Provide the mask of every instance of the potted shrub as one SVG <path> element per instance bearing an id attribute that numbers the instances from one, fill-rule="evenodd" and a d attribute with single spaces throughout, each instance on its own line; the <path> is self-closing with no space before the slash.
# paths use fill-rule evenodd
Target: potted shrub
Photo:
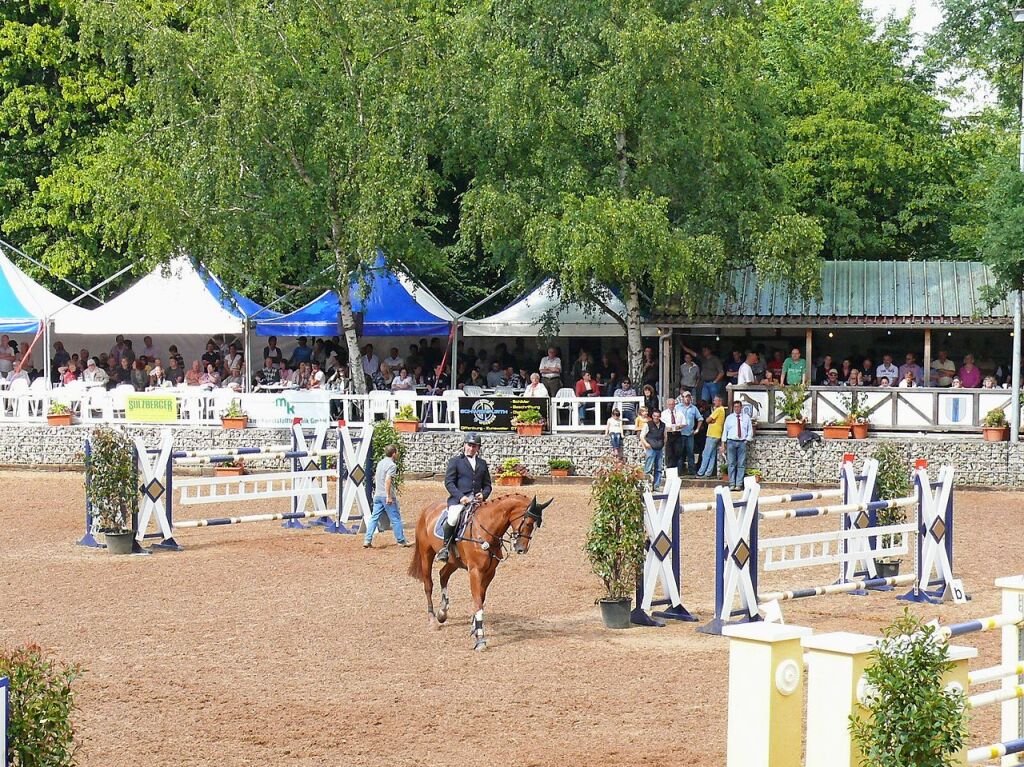
<path id="1" fill-rule="evenodd" d="M 859 696 L 861 705 L 851 717 L 850 732 L 858 753 L 857 761 L 867 767 L 890 767 L 894 765 L 913 765 L 917 767 L 944 767 L 955 764 L 964 764 L 961 753 L 966 743 L 969 710 L 962 687 L 949 685 L 947 676 L 955 666 L 948 659 L 948 641 L 938 633 L 935 625 L 929 625 L 905 611 L 904 615 L 883 631 L 884 636 L 869 654 L 863 680 L 863 694 Z"/>
<path id="2" fill-rule="evenodd" d="M 528 470 L 519 458 L 510 458 L 503 461 L 497 477 L 498 484 L 504 486 L 520 486 L 524 484 L 528 475 Z"/>
<path id="3" fill-rule="evenodd" d="M 645 542 L 643 494 L 645 477 L 640 467 L 607 460 L 599 470 L 592 489 L 592 504 L 594 509 L 584 548 L 594 573 L 601 578 L 605 588 L 605 595 L 600 601 L 602 618 L 606 627 L 616 629 L 628 628 L 630 624 L 631 601 L 645 558 Z"/>
<path id="4" fill-rule="evenodd" d="M 248 420 L 247 414 L 241 409 L 240 400 L 234 399 L 229 406 L 221 415 L 222 424 L 222 428 L 227 429 L 243 429 L 247 428 Z"/>
<path id="5" fill-rule="evenodd" d="M 876 485 L 878 497 L 888 499 L 910 496 L 913 490 L 910 475 L 910 470 L 904 458 L 904 453 L 895 443 L 883 440 L 872 455 L 878 462 Z M 906 507 L 880 509 L 875 513 L 878 526 L 903 525 L 907 520 Z M 878 577 L 894 577 L 899 574 L 901 559 L 895 556 L 874 559 Z M 900 543 L 900 537 L 883 535 L 879 543 L 884 548 Z"/>
<path id="6" fill-rule="evenodd" d="M 753 477 L 756 482 L 761 483 L 762 471 L 756 468 L 746 469 L 745 476 Z"/>
<path id="7" fill-rule="evenodd" d="M 574 467 L 571 461 L 566 458 L 551 458 L 548 463 L 551 476 L 560 477 L 568 477 L 572 472 Z"/>
<path id="8" fill-rule="evenodd" d="M 983 436 L 985 441 L 990 441 L 994 442 L 1007 441 L 1009 438 L 1009 426 L 1004 411 L 1000 408 L 994 408 L 985 415 L 983 421 Z"/>
<path id="9" fill-rule="evenodd" d="M 847 417 L 846 422 L 854 439 L 865 439 L 868 435 L 870 426 L 869 421 L 869 411 L 865 406 L 861 405 L 856 393 L 848 395 L 844 395 L 843 399 L 847 412 Z"/>
<path id="10" fill-rule="evenodd" d="M 416 415 L 412 404 L 405 404 L 400 407 L 393 421 L 396 431 L 401 432 L 410 432 L 414 433 L 418 431 L 421 423 Z"/>
<path id="11" fill-rule="evenodd" d="M 247 473 L 243 459 L 239 458 L 214 464 L 214 476 L 240 476 Z"/>
<path id="12" fill-rule="evenodd" d="M 519 436 L 541 436 L 545 425 L 545 421 L 537 407 L 528 407 L 520 411 L 512 421 L 512 425 L 516 428 Z"/>
<path id="13" fill-rule="evenodd" d="M 823 437 L 826 439 L 846 439 L 850 437 L 850 425 L 846 419 L 833 419 L 823 422 Z"/>
<path id="14" fill-rule="evenodd" d="M 86 491 L 92 514 L 99 531 L 105 534 L 108 551 L 113 554 L 128 554 L 132 552 L 135 533 L 133 529 L 133 518 L 136 511 L 138 478 L 134 460 L 134 448 L 130 439 L 122 432 L 107 428 L 98 428 L 90 436 L 91 450 L 86 462 L 87 480 Z"/>
<path id="15" fill-rule="evenodd" d="M 52 402 L 49 407 L 47 415 L 47 421 L 50 426 L 71 426 L 73 414 L 69 406 L 65 404 L 57 402 Z"/>
<path id="16" fill-rule="evenodd" d="M 805 418 L 803 414 L 803 407 L 807 393 L 807 386 L 802 383 L 785 386 L 777 396 L 777 405 L 785 419 L 788 437 L 798 437 L 805 428 Z"/>

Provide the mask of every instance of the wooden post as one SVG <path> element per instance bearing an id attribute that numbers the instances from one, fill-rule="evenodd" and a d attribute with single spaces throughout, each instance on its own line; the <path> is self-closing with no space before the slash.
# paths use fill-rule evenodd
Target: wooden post
<path id="1" fill-rule="evenodd" d="M 672 330 L 669 328 L 659 328 L 659 343 L 660 361 L 659 384 L 659 397 L 662 404 L 671 394 L 670 388 L 672 380 Z"/>
<path id="2" fill-rule="evenodd" d="M 813 331 L 809 327 L 805 332 L 805 356 L 807 363 L 805 381 L 808 385 L 813 384 Z"/>
<path id="3" fill-rule="evenodd" d="M 923 365 L 924 380 L 923 385 L 927 386 L 931 386 L 931 372 L 932 350 L 932 333 L 931 328 L 924 329 L 924 350 Z"/>
<path id="4" fill-rule="evenodd" d="M 810 628 L 756 622 L 725 627 L 721 633 L 730 639 L 729 683 L 727 739 L 727 767 L 801 767 L 801 757 L 804 681 L 802 639 L 811 635 Z"/>
<path id="5" fill-rule="evenodd" d="M 1001 704 L 1002 735 L 1000 739 L 1004 742 L 1024 737 L 1024 702 L 1017 697 Z M 996 585 L 1002 589 L 1002 612 L 1024 614 L 1024 576 L 1013 576 L 996 580 Z M 1019 625 L 1011 625 L 1002 627 L 1002 645 L 1001 664 L 1016 664 L 1024 660 L 1024 636 Z M 1004 678 L 1002 682 L 1002 689 L 1007 690 L 1024 683 L 1024 675 Z M 1019 763 L 1016 756 L 1003 757 L 1002 765 L 1014 765 Z"/>

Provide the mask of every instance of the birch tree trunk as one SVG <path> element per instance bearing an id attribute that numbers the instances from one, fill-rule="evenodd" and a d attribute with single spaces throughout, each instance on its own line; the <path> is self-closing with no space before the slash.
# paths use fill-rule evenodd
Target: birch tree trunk
<path id="1" fill-rule="evenodd" d="M 625 316 L 626 323 L 627 355 L 629 376 L 635 387 L 639 390 L 641 385 L 643 348 L 642 347 L 640 297 L 639 289 L 635 281 L 631 281 L 626 284 L 623 298 L 626 309 Z"/>

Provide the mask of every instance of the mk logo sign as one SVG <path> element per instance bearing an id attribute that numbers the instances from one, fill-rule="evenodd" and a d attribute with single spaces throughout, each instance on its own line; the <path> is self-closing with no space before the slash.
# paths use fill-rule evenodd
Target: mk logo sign
<path id="1" fill-rule="evenodd" d="M 286 398 L 280 397 L 275 400 L 275 405 L 278 406 L 284 407 L 287 414 L 294 414 L 294 406 L 290 404 Z"/>

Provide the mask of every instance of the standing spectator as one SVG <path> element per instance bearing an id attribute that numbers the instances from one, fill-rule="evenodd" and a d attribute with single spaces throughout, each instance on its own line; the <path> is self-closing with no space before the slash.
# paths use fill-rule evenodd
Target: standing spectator
<path id="1" fill-rule="evenodd" d="M 292 352 L 290 363 L 294 368 L 302 363 L 310 363 L 312 356 L 312 349 L 307 344 L 308 339 L 304 336 L 300 336 L 297 340 L 297 346 Z"/>
<path id="2" fill-rule="evenodd" d="M 697 390 L 700 379 L 700 366 L 694 362 L 694 355 L 687 351 L 684 355 L 684 360 L 680 367 L 680 387 L 691 393 L 699 393 Z"/>
<path id="3" fill-rule="evenodd" d="M 719 446 L 721 442 L 726 414 L 721 396 L 714 398 L 713 408 L 706 420 L 707 427 L 705 444 L 697 477 L 714 477 L 715 473 Z"/>
<path id="4" fill-rule="evenodd" d="M 561 361 L 554 347 L 549 347 L 547 351 L 547 355 L 541 359 L 538 370 L 544 384 L 547 389 L 549 396 L 554 397 L 561 385 L 561 374 L 562 370 Z"/>
<path id="5" fill-rule="evenodd" d="M 773 350 L 772 357 L 766 364 L 766 368 L 773 371 L 777 380 L 781 380 L 783 365 L 784 365 L 783 352 L 780 350 Z"/>
<path id="6" fill-rule="evenodd" d="M 619 405 L 623 421 L 626 423 L 633 423 L 636 417 L 636 404 L 633 402 L 621 402 Z M 632 397 L 636 397 L 637 393 L 633 388 L 628 378 L 623 380 L 621 386 L 614 390 L 613 396 L 617 398 Z"/>
<path id="7" fill-rule="evenodd" d="M 827 385 L 835 385 L 828 382 L 829 373 L 833 368 L 833 357 L 827 353 L 823 358 L 821 366 L 816 369 L 814 380 L 815 384 L 820 386 Z"/>
<path id="8" fill-rule="evenodd" d="M 643 404 L 647 407 L 649 412 L 660 409 L 659 404 L 659 399 L 655 391 L 655 387 L 650 384 L 645 384 L 642 388 L 641 395 L 643 398 Z"/>
<path id="9" fill-rule="evenodd" d="M 932 361 L 931 366 L 933 380 L 932 384 L 939 387 L 950 387 L 952 382 L 952 378 L 957 372 L 956 366 L 954 362 L 948 358 L 948 352 L 943 349 L 938 351 L 938 358 Z"/>
<path id="10" fill-rule="evenodd" d="M 365 344 L 361 358 L 361 364 L 363 372 L 367 380 L 379 372 L 380 362 L 378 358 L 374 353 L 373 344 Z"/>
<path id="11" fill-rule="evenodd" d="M 899 375 L 901 379 L 906 380 L 908 371 L 914 373 L 914 380 L 918 382 L 923 381 L 924 376 L 923 369 L 916 363 L 916 355 L 913 353 L 907 353 L 905 359 L 905 363 L 899 367 Z"/>
<path id="12" fill-rule="evenodd" d="M 743 481 L 746 471 L 746 456 L 748 443 L 753 440 L 753 428 L 749 415 L 743 411 L 741 402 L 737 399 L 733 404 L 733 412 L 725 419 L 723 435 L 726 446 L 728 471 L 730 490 L 741 490 Z"/>
<path id="13" fill-rule="evenodd" d="M 680 441 L 679 474 L 684 474 L 689 466 L 688 474 L 697 475 L 698 463 L 694 447 L 694 440 L 704 422 L 703 416 L 692 401 L 692 397 L 689 393 L 685 393 L 681 403 L 676 405 L 676 415 L 680 421 Z"/>
<path id="14" fill-rule="evenodd" d="M 609 437 L 609 442 L 611 451 L 619 460 L 623 460 L 623 425 L 620 412 L 617 408 L 613 408 L 606 424 L 605 435 Z"/>
<path id="15" fill-rule="evenodd" d="M 595 365 L 590 355 L 587 350 L 581 348 L 578 358 L 573 366 L 572 373 L 572 380 L 577 382 L 583 379 L 584 373 L 590 372 L 592 376 L 595 371 Z"/>
<path id="16" fill-rule="evenodd" d="M 405 362 L 399 354 L 399 349 L 396 347 L 392 347 L 389 351 L 389 356 L 385 358 L 382 362 L 387 363 L 392 370 L 399 370 Z"/>
<path id="17" fill-rule="evenodd" d="M 751 352 L 747 354 L 745 360 L 741 362 L 737 370 L 736 384 L 740 386 L 749 385 L 754 383 L 756 378 L 753 365 L 757 363 L 757 355 Z"/>
<path id="18" fill-rule="evenodd" d="M 640 441 L 645 450 L 645 462 L 644 469 L 646 473 L 652 475 L 652 488 L 659 488 L 662 475 L 662 459 L 665 443 L 665 426 L 661 420 L 661 412 L 656 410 L 651 413 L 651 421 L 645 423 L 643 430 L 640 435 Z"/>
<path id="19" fill-rule="evenodd" d="M 850 375 L 853 369 L 851 361 L 848 359 L 844 359 L 841 364 L 840 368 L 838 370 L 839 377 L 842 382 L 849 383 Z"/>
<path id="20" fill-rule="evenodd" d="M 641 363 L 641 382 L 644 386 L 649 385 L 656 390 L 658 384 L 659 372 L 659 367 L 652 348 L 648 346 L 644 348 Z"/>
<path id="21" fill-rule="evenodd" d="M 222 364 L 221 354 L 215 349 L 215 345 L 213 341 L 209 341 L 206 346 L 206 352 L 201 356 L 202 365 L 202 369 L 206 370 L 208 365 L 213 365 L 215 369 L 219 369 Z"/>
<path id="22" fill-rule="evenodd" d="M 875 372 L 876 379 L 880 381 L 883 377 L 887 378 L 890 384 L 894 381 L 898 380 L 899 374 L 899 369 L 894 365 L 891 353 L 883 355 L 883 362 L 877 368 Z"/>
<path id="23" fill-rule="evenodd" d="M 120 364 L 121 355 L 125 347 L 124 342 L 124 336 L 119 334 L 115 338 L 115 344 L 110 350 L 109 357 L 114 358 L 117 363 Z M 130 364 L 133 360 L 129 360 Z M 0 342 L 2 342 L 1 338 Z"/>
<path id="24" fill-rule="evenodd" d="M 675 398 L 668 398 L 665 403 L 665 409 L 661 414 L 661 422 L 664 426 L 665 431 L 664 458 L 664 466 L 666 471 L 670 469 L 682 469 L 680 462 L 680 433 L 682 422 L 677 413 L 676 402 Z"/>
<path id="25" fill-rule="evenodd" d="M 978 388 L 982 379 L 982 375 L 980 369 L 975 366 L 974 356 L 971 353 L 964 356 L 964 363 L 958 371 L 958 376 L 963 388 Z"/>
<path id="26" fill-rule="evenodd" d="M 807 380 L 807 361 L 801 358 L 801 351 L 797 348 L 793 348 L 790 355 L 784 362 L 782 367 L 781 380 L 784 385 L 795 385 L 803 383 Z"/>
<path id="27" fill-rule="evenodd" d="M 13 369 L 16 357 L 9 338 L 6 334 L 0 337 L 0 379 L 5 378 Z"/>
<path id="28" fill-rule="evenodd" d="M 53 359 L 53 363 L 55 368 L 68 365 L 67 364 L 70 359 L 70 356 L 64 347 L 63 342 L 57 341 L 54 345 L 55 351 Z"/>
<path id="29" fill-rule="evenodd" d="M 736 350 L 731 351 L 731 358 L 726 366 L 725 375 L 726 386 L 738 384 L 738 375 L 740 367 L 743 363 L 742 351 Z"/>
<path id="30" fill-rule="evenodd" d="M 281 349 L 277 345 L 277 336 L 270 336 L 268 339 L 268 345 L 264 347 L 263 352 L 264 359 L 269 358 L 277 365 L 283 360 L 283 354 Z"/>
<path id="31" fill-rule="evenodd" d="M 721 392 L 725 375 L 721 360 L 714 354 L 709 346 L 702 347 L 701 375 L 702 385 L 700 398 L 706 401 L 710 401 Z"/>
<path id="32" fill-rule="evenodd" d="M 525 397 L 549 397 L 548 390 L 541 382 L 540 376 L 537 372 L 530 375 L 530 382 L 525 388 L 523 395 Z"/>
<path id="33" fill-rule="evenodd" d="M 748 352 L 747 359 L 747 364 L 751 367 L 754 382 L 763 380 L 767 369 L 767 365 L 763 353 L 752 352 Z"/>
<path id="34" fill-rule="evenodd" d="M 398 446 L 391 444 L 384 448 L 385 457 L 376 465 L 374 484 L 373 509 L 364 537 L 363 548 L 371 548 L 373 537 L 377 530 L 382 517 L 387 514 L 398 545 L 405 547 L 411 545 L 405 538 L 403 525 L 394 488 L 394 482 L 397 475 L 397 465 L 394 459 L 398 452 Z"/>
<path id="35" fill-rule="evenodd" d="M 156 357 L 157 351 L 154 347 L 152 337 L 147 335 L 143 339 L 144 346 L 142 352 L 148 359 L 152 359 Z"/>

